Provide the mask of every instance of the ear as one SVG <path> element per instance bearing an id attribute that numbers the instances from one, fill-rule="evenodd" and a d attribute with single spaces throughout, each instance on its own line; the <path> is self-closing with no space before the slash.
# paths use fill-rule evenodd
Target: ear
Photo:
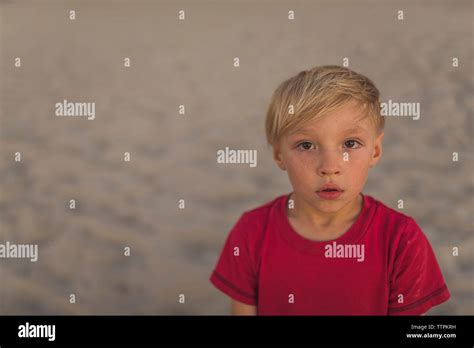
<path id="1" fill-rule="evenodd" d="M 274 146 L 273 144 L 273 158 L 277 164 L 279 168 L 285 171 L 286 171 L 286 167 L 282 159 L 280 148 L 279 144 L 275 144 Z"/>
<path id="2" fill-rule="evenodd" d="M 373 154 L 370 163 L 370 167 L 372 167 L 376 165 L 381 158 L 382 154 L 382 143 L 384 135 L 384 132 L 382 132 L 382 133 L 378 135 L 375 141 L 374 145 Z"/>

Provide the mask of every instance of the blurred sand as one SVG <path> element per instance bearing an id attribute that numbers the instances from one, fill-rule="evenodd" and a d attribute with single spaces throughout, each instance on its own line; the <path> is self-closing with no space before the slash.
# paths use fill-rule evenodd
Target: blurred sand
<path id="1" fill-rule="evenodd" d="M 0 242 L 39 243 L 39 261 L 0 260 L 0 314 L 227 314 L 228 298 L 214 289 L 208 280 L 229 230 L 241 213 L 291 190 L 286 173 L 278 170 L 265 143 L 263 119 L 272 92 L 280 82 L 302 70 L 324 64 L 342 64 L 342 57 L 350 57 L 350 67 L 372 78 L 386 99 L 421 102 L 421 119 L 388 118 L 383 160 L 370 174 L 365 192 L 395 208 L 398 199 L 405 199 L 405 214 L 412 215 L 424 230 L 434 248 L 453 298 L 447 303 L 432 310 L 430 314 L 474 314 L 472 129 L 473 91 L 472 2 L 412 1 L 299 1 L 187 1 L 80 1 L 1 1 L 1 48 L 0 179 Z M 54 117 L 54 104 L 63 100 L 96 102 L 96 120 Z M 226 147 L 258 150 L 258 165 L 217 165 L 215 152 Z M 287 21 L 288 9 L 296 10 L 296 22 Z M 178 10 L 186 10 L 186 22 L 177 21 Z M 397 9 L 405 10 L 405 21 L 396 20 Z M 73 22 L 67 18 L 70 9 L 76 9 L 77 19 Z M 13 68 L 14 57 L 22 57 L 22 68 Z M 123 57 L 131 57 L 132 67 L 123 68 Z M 77 200 L 77 210 L 68 210 L 69 199 Z M 451 68 L 452 57 L 459 57 L 460 68 Z M 22 153 L 22 163 L 13 162 L 14 152 Z M 241 68 L 233 68 L 233 57 L 240 57 Z M 123 162 L 123 152 L 131 152 L 131 162 Z M 178 115 L 179 104 L 186 105 L 186 115 Z M 460 162 L 451 162 L 453 151 L 459 152 Z M 177 200 L 185 199 L 186 209 L 178 209 Z M 122 256 L 125 246 L 131 247 L 131 257 Z M 178 294 L 186 295 L 186 304 L 178 304 Z M 68 303 L 70 293 L 75 293 L 77 304 Z M 459 247 L 460 255 L 452 257 L 452 247 Z"/>

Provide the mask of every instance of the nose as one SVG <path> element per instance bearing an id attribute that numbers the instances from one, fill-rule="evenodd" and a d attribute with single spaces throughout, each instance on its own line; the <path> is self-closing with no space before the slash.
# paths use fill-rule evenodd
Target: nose
<path id="1" fill-rule="evenodd" d="M 341 166 L 340 164 L 342 160 L 342 157 L 339 151 L 325 150 L 321 155 L 321 159 L 318 165 L 318 169 L 317 170 L 319 175 L 322 176 L 341 175 Z"/>

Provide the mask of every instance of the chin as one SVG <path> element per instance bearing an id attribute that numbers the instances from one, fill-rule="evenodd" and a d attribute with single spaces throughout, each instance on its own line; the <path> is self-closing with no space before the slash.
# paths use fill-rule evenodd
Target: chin
<path id="1" fill-rule="evenodd" d="M 338 211 L 342 208 L 342 204 L 339 200 L 338 202 L 334 201 L 330 201 L 328 202 L 324 201 L 317 204 L 318 210 L 319 210 L 326 213 L 333 213 Z"/>

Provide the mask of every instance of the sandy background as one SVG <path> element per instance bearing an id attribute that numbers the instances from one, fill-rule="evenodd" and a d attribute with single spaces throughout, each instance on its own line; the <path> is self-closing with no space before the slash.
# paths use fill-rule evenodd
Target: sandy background
<path id="1" fill-rule="evenodd" d="M 228 298 L 212 287 L 208 280 L 229 230 L 242 212 L 292 190 L 285 172 L 278 170 L 265 143 L 263 119 L 272 92 L 280 82 L 302 70 L 324 64 L 342 64 L 343 57 L 349 57 L 351 68 L 372 78 L 382 93 L 382 100 L 421 102 L 421 119 L 388 118 L 384 146 L 384 156 L 379 166 L 372 170 L 364 191 L 395 208 L 398 199 L 405 199 L 405 213 L 414 217 L 429 237 L 453 297 L 450 301 L 432 310 L 429 314 L 474 314 L 472 115 L 473 107 L 473 1 L 359 1 L 187 1 L 0 1 L 1 21 L 0 208 L 0 242 L 39 243 L 39 261 L 0 259 L 0 314 L 228 314 Z M 96 120 L 54 117 L 54 104 L 63 100 L 96 102 Z M 226 147 L 258 150 L 258 165 L 217 165 L 215 152 Z M 176 20 L 179 9 L 186 10 L 186 22 Z M 296 11 L 296 21 L 287 21 L 288 9 Z M 69 199 L 77 199 L 77 210 L 68 210 Z M 13 67 L 14 57 L 22 57 L 22 68 Z M 131 57 L 131 68 L 123 68 L 123 57 Z M 15 163 L 13 155 L 18 150 L 22 155 L 22 163 Z M 405 21 L 397 21 L 398 9 L 404 10 Z M 68 11 L 76 10 L 76 21 L 68 20 Z M 123 152 L 131 152 L 131 162 L 123 162 Z M 452 57 L 459 57 L 460 67 L 452 68 Z M 177 114 L 180 103 L 186 106 L 186 115 Z M 233 57 L 240 57 L 240 68 L 233 68 Z M 177 200 L 185 199 L 186 209 L 178 209 Z M 460 162 L 450 160 L 454 151 L 459 152 Z M 125 246 L 131 247 L 131 257 L 122 255 Z M 76 294 L 76 304 L 69 304 L 70 293 Z M 186 304 L 177 303 L 181 293 L 186 296 Z M 460 255 L 454 258 L 452 248 L 459 247 Z"/>

